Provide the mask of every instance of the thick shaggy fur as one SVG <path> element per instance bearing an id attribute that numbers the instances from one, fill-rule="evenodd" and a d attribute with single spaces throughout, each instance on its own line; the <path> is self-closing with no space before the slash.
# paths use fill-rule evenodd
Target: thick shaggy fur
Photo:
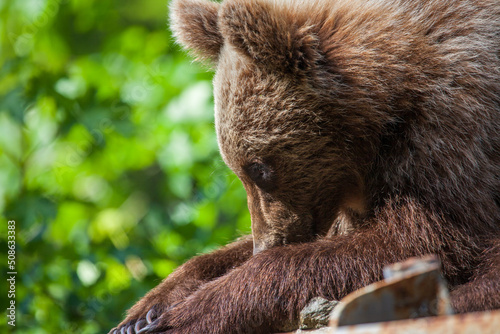
<path id="1" fill-rule="evenodd" d="M 252 219 L 253 239 L 243 239 L 216 252 L 190 260 L 134 306 L 120 328 L 137 324 L 143 328 L 148 310 L 155 310 L 148 332 L 187 333 L 260 333 L 276 331 L 295 323 L 299 311 L 316 295 L 335 300 L 381 278 L 383 265 L 432 252 L 440 257 L 456 312 L 464 312 L 500 308 L 500 2 L 493 0 L 286 0 L 227 0 L 221 4 L 200 0 L 176 0 L 172 6 L 172 26 L 178 41 L 201 58 L 216 65 L 215 88 L 217 133 L 222 156 L 245 185 Z"/>

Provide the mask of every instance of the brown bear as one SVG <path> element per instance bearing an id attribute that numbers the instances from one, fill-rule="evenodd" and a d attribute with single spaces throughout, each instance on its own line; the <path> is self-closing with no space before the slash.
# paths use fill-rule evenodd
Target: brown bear
<path id="1" fill-rule="evenodd" d="M 171 7 L 172 27 L 178 42 L 215 67 L 216 130 L 223 160 L 240 178 L 247 192 L 253 234 L 214 252 L 188 261 L 130 309 L 128 316 L 113 332 L 162 333 L 270 333 L 298 320 L 298 314 L 311 298 L 319 296 L 337 300 L 354 290 L 381 279 L 383 265 L 434 252 L 439 256 L 451 291 L 452 305 L 459 312 L 500 308 L 500 2 L 496 0 L 229 0 L 219 3 L 205 0 L 176 0 Z"/>

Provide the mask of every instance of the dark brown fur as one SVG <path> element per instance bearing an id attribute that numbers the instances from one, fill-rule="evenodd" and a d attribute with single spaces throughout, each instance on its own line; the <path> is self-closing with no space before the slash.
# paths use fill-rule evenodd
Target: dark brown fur
<path id="1" fill-rule="evenodd" d="M 338 299 L 358 288 L 380 279 L 383 265 L 432 252 L 440 257 L 456 311 L 463 312 L 500 308 L 500 2 L 492 0 L 472 0 L 302 1 L 228 0 L 220 5 L 200 0 L 177 0 L 172 5 L 172 27 L 179 41 L 203 59 L 212 59 L 218 67 L 215 76 L 216 126 L 222 157 L 245 184 L 252 220 L 253 240 L 242 240 L 211 254 L 190 260 L 134 306 L 121 326 L 138 323 L 152 307 L 159 318 L 149 327 L 149 332 L 186 333 L 260 333 L 276 331 L 296 322 L 299 312 L 313 296 Z"/>

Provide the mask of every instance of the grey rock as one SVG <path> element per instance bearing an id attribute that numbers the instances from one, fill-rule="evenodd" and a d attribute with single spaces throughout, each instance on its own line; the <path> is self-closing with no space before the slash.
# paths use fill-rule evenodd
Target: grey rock
<path id="1" fill-rule="evenodd" d="M 339 301 L 330 301 L 325 299 L 321 297 L 314 297 L 309 303 L 300 313 L 300 329 L 315 329 L 323 327 L 328 325 L 331 311 L 338 305 Z"/>

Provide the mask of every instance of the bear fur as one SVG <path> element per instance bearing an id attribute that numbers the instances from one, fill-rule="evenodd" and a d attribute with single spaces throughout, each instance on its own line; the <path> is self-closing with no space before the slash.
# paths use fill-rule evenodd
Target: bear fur
<path id="1" fill-rule="evenodd" d="M 252 221 L 252 235 L 214 252 L 188 261 L 130 309 L 128 316 L 115 330 L 133 328 L 137 333 L 269 333 L 296 324 L 300 310 L 315 296 L 337 301 L 354 290 L 381 279 L 384 265 L 429 253 L 438 255 L 451 291 L 452 305 L 458 313 L 500 308 L 500 2 L 493 0 L 229 0 L 219 3 L 204 0 L 175 0 L 171 7 L 172 28 L 179 43 L 216 69 L 214 81 L 216 128 L 221 154 L 228 166 L 237 174 L 246 189 Z"/>

